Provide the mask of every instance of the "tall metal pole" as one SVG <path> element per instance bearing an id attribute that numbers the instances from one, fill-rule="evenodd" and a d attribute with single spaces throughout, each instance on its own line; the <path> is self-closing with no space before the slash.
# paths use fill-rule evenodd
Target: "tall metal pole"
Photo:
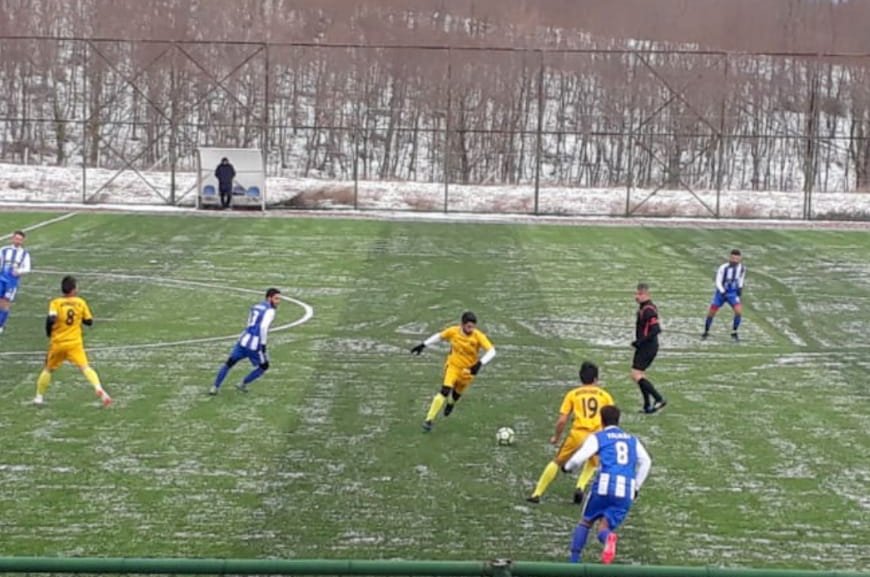
<path id="1" fill-rule="evenodd" d="M 715 215 L 716 219 L 721 217 L 721 212 L 720 203 L 724 170 L 724 164 L 726 143 L 725 140 L 726 123 L 725 123 L 728 83 L 729 65 L 730 61 L 727 53 L 724 58 L 723 86 L 721 103 L 720 104 L 720 115 L 717 169 L 716 182 L 716 194 Z"/>
<path id="2" fill-rule="evenodd" d="M 448 212 L 448 188 L 450 160 L 450 138 L 451 116 L 452 86 L 451 87 L 452 75 L 451 52 L 449 46 L 447 49 L 447 80 L 446 84 L 447 94 L 447 102 L 445 120 L 444 157 L 443 163 L 444 169 L 444 205 L 443 209 L 445 213 Z"/>
<path id="3" fill-rule="evenodd" d="M 170 197 L 169 204 L 175 206 L 176 181 L 177 157 L 177 128 L 178 124 L 177 120 L 178 98 L 177 76 L 175 66 L 175 58 L 171 60 L 170 87 L 170 132 L 169 136 L 170 140 L 169 145 L 170 169 Z M 173 42 L 173 46 L 177 45 Z"/>
<path id="4" fill-rule="evenodd" d="M 359 182 L 358 166 L 359 160 L 359 136 L 358 132 L 359 130 L 358 126 L 354 126 L 352 130 L 353 148 L 353 162 L 352 166 L 354 186 L 354 209 L 359 210 L 358 202 Z"/>
<path id="5" fill-rule="evenodd" d="M 81 164 L 82 168 L 82 203 L 86 203 L 87 193 L 87 159 L 88 107 L 88 94 L 87 90 L 89 61 L 88 57 L 90 49 L 89 45 L 86 41 L 84 46 L 83 65 L 82 94 L 82 160 Z"/>
<path id="6" fill-rule="evenodd" d="M 631 90 L 631 98 L 629 118 L 628 149 L 628 160 L 626 184 L 625 215 L 627 218 L 631 213 L 630 204 L 631 190 L 633 183 L 634 157 L 634 109 L 635 87 L 633 82 L 634 78 L 632 74 L 629 79 L 629 90 Z M 631 53 L 627 56 L 634 62 L 634 53 Z M 629 75 L 633 72 L 632 66 L 629 66 Z"/>
<path id="7" fill-rule="evenodd" d="M 265 211 L 266 207 L 266 201 L 268 173 L 270 145 L 270 133 L 269 129 L 271 100 L 270 95 L 270 52 L 268 43 L 264 43 L 263 47 L 264 53 L 264 105 L 262 129 L 261 144 L 264 165 L 263 170 L 264 179 L 263 184 L 263 190 L 261 194 L 261 210 Z"/>
<path id="8" fill-rule="evenodd" d="M 543 151 L 542 139 L 545 97 L 544 86 L 544 54 L 542 50 L 539 50 L 538 96 L 538 100 L 537 104 L 538 108 L 536 134 L 536 149 L 535 170 L 534 193 L 534 213 L 536 216 L 539 212 L 540 178 L 542 159 L 542 149 Z"/>

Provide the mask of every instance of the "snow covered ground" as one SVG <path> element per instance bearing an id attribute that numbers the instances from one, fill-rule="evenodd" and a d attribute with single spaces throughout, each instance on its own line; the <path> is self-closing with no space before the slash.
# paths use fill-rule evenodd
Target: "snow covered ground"
<path id="1" fill-rule="evenodd" d="M 168 204 L 171 174 L 167 172 L 124 172 L 118 175 L 114 170 L 88 169 L 86 173 L 79 169 L 65 167 L 0 164 L 0 201 L 6 203 L 134 205 L 155 207 Z M 360 181 L 355 188 L 354 182 L 306 178 L 268 177 L 267 182 L 267 205 L 276 208 L 322 209 L 361 209 L 365 210 L 443 212 L 445 208 L 445 188 L 443 183 L 379 181 Z M 536 209 L 533 185 L 467 185 L 451 184 L 447 191 L 447 207 L 450 212 L 509 214 L 534 214 Z M 537 204 L 537 214 L 564 216 L 623 216 L 626 212 L 626 188 L 590 189 L 541 187 Z M 632 216 L 696 218 L 711 217 L 717 202 L 715 191 L 694 191 L 698 198 L 687 190 L 653 190 L 633 189 L 628 200 Z M 759 219 L 801 219 L 804 200 L 801 192 L 723 191 L 719 197 L 719 213 L 722 218 Z M 870 193 L 829 193 L 812 194 L 812 215 L 819 219 L 870 220 Z M 193 207 L 195 200 L 195 173 L 176 173 L 176 197 L 180 206 Z"/>

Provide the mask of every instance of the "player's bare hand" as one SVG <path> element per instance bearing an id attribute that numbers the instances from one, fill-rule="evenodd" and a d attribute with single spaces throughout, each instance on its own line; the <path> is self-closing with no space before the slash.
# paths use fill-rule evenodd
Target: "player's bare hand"
<path id="1" fill-rule="evenodd" d="M 552 445 L 557 445 L 559 440 L 557 436 L 551 436 L 549 440 L 549 443 Z"/>

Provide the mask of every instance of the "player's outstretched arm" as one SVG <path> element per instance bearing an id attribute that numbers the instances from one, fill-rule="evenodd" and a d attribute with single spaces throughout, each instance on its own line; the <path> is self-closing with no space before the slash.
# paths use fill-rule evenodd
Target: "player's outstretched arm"
<path id="1" fill-rule="evenodd" d="M 410 351 L 413 354 L 420 355 L 427 346 L 433 345 L 442 340 L 440 333 L 436 333 L 417 345 L 411 348 Z"/>
<path id="2" fill-rule="evenodd" d="M 599 449 L 599 445 L 597 436 L 593 434 L 586 439 L 581 447 L 562 467 L 563 472 L 567 473 L 571 473 L 575 471 L 590 458 L 597 453 Z"/>
<path id="3" fill-rule="evenodd" d="M 637 490 L 639 491 L 649 474 L 652 462 L 649 454 L 641 442 L 638 440 L 636 444 L 637 456 L 637 467 L 635 477 Z"/>

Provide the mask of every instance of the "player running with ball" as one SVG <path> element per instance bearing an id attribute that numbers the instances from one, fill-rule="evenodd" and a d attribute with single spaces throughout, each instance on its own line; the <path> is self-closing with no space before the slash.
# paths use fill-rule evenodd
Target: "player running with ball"
<path id="1" fill-rule="evenodd" d="M 493 359 L 496 353 L 494 347 L 487 336 L 477 328 L 477 316 L 471 312 L 464 312 L 461 317 L 461 325 L 453 326 L 433 335 L 410 350 L 412 354 L 420 355 L 427 346 L 431 346 L 443 340 L 449 342 L 451 347 L 445 363 L 442 387 L 433 399 L 429 410 L 422 426 L 425 432 L 431 431 L 436 417 L 443 407 L 445 417 L 449 416 L 454 409 L 456 403 L 472 383 L 479 370 Z M 478 358 L 481 351 L 485 352 Z"/>

